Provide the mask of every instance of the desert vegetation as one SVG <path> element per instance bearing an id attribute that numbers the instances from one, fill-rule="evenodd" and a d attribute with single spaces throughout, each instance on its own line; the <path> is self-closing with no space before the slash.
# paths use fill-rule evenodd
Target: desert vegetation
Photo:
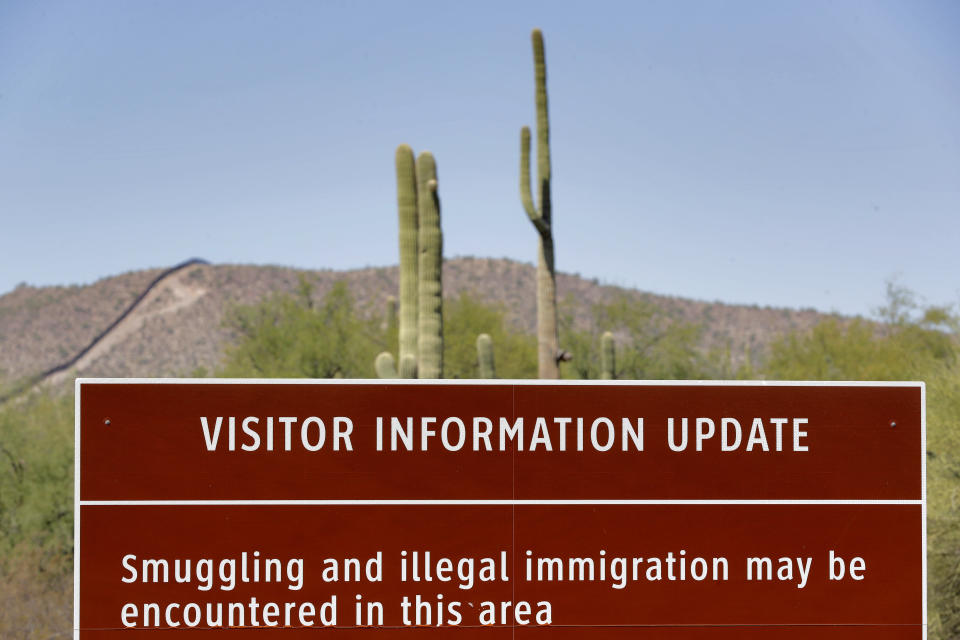
<path id="1" fill-rule="evenodd" d="M 893 283 L 888 283 L 886 305 L 877 310 L 879 325 L 857 320 L 843 324 L 831 320 L 823 322 L 808 333 L 790 335 L 775 343 L 759 374 L 771 379 L 852 380 L 923 380 L 927 386 L 928 593 L 929 638 L 960 639 L 960 425 L 960 345 L 958 341 L 958 318 L 945 308 L 937 307 L 920 308 L 909 291 Z"/>
<path id="2" fill-rule="evenodd" d="M 920 308 L 906 290 L 891 285 L 887 302 L 871 321 L 825 319 L 811 330 L 788 333 L 768 350 L 739 365 L 726 349 L 704 349 L 701 344 L 701 326 L 678 319 L 657 306 L 629 297 L 589 305 L 589 322 L 577 322 L 586 315 L 570 299 L 560 304 L 560 338 L 574 357 L 561 365 L 563 378 L 596 380 L 605 376 L 602 334 L 609 333 L 614 349 L 614 379 L 665 379 L 730 378 L 856 380 L 923 380 L 927 382 L 929 580 L 930 638 L 960 638 L 960 442 L 960 371 L 957 318 L 945 308 Z M 48 638 L 70 635 L 72 608 L 73 403 L 71 395 L 53 390 L 24 394 L 0 406 L 0 636 L 15 638 Z M 359 306 L 346 282 L 336 283 L 321 295 L 309 278 L 302 278 L 296 292 L 268 297 L 258 303 L 233 305 L 224 318 L 233 339 L 214 375 L 244 377 L 374 377 L 374 356 L 383 350 L 397 352 L 399 335 L 388 304 Z M 443 302 L 444 373 L 449 378 L 478 378 L 477 335 L 489 334 L 494 350 L 497 376 L 505 379 L 537 376 L 537 340 L 533 332 L 520 330 L 509 321 L 507 308 L 462 292 Z"/>
<path id="3" fill-rule="evenodd" d="M 72 626 L 73 579 L 72 575 L 73 501 L 73 403 L 71 395 L 38 393 L 9 402 L 0 408 L 0 636 L 7 638 L 45 638 L 70 637 Z"/>

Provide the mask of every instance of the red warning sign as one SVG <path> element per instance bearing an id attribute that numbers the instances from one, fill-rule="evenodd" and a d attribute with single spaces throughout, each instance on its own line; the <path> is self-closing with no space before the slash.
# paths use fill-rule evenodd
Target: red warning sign
<path id="1" fill-rule="evenodd" d="M 335 629 L 339 637 L 436 635 L 437 628 L 458 638 L 539 637 L 660 638 L 923 638 L 925 633 L 924 439 L 922 383 L 600 383 L 480 382 L 81 380 L 77 381 L 76 638 L 110 638 L 177 629 L 180 637 L 225 632 L 239 638 L 283 628 L 292 639 Z"/>

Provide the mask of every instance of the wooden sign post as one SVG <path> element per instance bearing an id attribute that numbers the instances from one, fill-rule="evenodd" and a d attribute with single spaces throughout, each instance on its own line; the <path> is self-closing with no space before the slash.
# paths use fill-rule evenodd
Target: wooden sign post
<path id="1" fill-rule="evenodd" d="M 776 639 L 824 638 L 917 639 L 925 637 L 924 389 L 921 383 L 627 383 L 100 380 L 77 380 L 75 583 L 75 638 L 138 637 L 198 637 L 262 638 L 282 627 L 284 638 L 314 638 L 325 629 L 339 638 L 559 638 Z"/>

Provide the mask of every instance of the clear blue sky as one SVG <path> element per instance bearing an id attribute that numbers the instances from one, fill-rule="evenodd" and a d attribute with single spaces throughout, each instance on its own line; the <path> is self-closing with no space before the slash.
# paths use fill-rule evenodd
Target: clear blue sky
<path id="1" fill-rule="evenodd" d="M 534 261 L 536 238 L 518 198 L 519 128 L 534 121 L 531 27 L 542 27 L 546 38 L 554 175 L 557 268 L 615 284 L 692 298 L 867 314 L 883 300 L 884 280 L 894 275 L 932 304 L 957 302 L 960 289 L 960 2 L 886 1 L 719 2 L 359 2 L 7 2 L 0 5 L 0 293 L 24 281 L 33 285 L 83 283 L 129 270 L 169 265 L 194 255 L 221 262 L 338 269 L 397 263 L 394 150 L 401 141 L 437 155 L 446 256 L 475 255 Z"/>

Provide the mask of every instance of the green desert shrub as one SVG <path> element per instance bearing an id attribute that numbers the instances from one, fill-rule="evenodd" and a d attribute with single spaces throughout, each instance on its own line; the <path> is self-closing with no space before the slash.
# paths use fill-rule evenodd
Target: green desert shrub
<path id="1" fill-rule="evenodd" d="M 0 407 L 0 638 L 50 638 L 69 634 L 72 596 L 73 473 L 73 395 L 57 396 L 37 392 L 10 399 Z"/>
<path id="2" fill-rule="evenodd" d="M 0 410 L 0 554 L 6 554 L 24 543 L 45 551 L 45 562 L 55 564 L 69 560 L 72 552 L 73 512 L 73 430 L 74 418 L 72 396 L 55 397 L 44 393 L 36 393 L 10 400 Z"/>
<path id="3" fill-rule="evenodd" d="M 888 305 L 878 310 L 879 322 L 827 320 L 808 333 L 787 336 L 773 345 L 768 359 L 760 371 L 765 378 L 808 380 L 913 380 L 926 382 L 927 441 L 928 555 L 928 603 L 929 637 L 937 639 L 960 638 L 960 371 L 957 320 L 947 309 L 935 307 L 920 309 L 906 290 L 888 285 Z"/>
<path id="4" fill-rule="evenodd" d="M 385 348 L 385 332 L 378 318 L 365 317 L 357 311 L 347 285 L 337 282 L 320 304 L 314 304 L 310 285 L 303 281 L 297 295 L 278 295 L 258 304 L 239 306 L 232 310 L 226 322 L 238 336 L 238 340 L 228 351 L 223 365 L 217 374 L 223 377 L 304 378 L 364 378 L 373 376 L 373 363 L 377 353 Z"/>
<path id="5" fill-rule="evenodd" d="M 929 368 L 924 376 L 927 386 L 927 451 L 928 547 L 928 590 L 930 633 L 931 638 L 960 638 L 960 368 L 955 364 L 944 364 Z"/>
<path id="6" fill-rule="evenodd" d="M 444 360 L 445 378 L 480 378 L 476 341 L 478 336 L 483 333 L 490 335 L 493 345 L 497 376 L 502 379 L 514 379 L 533 378 L 537 377 L 537 344 L 534 336 L 517 332 L 508 325 L 504 308 L 500 306 L 483 303 L 465 292 L 458 297 L 444 301 Z"/>
<path id="7" fill-rule="evenodd" d="M 670 318 L 663 309 L 648 302 L 622 296 L 611 302 L 592 306 L 594 331 L 575 328 L 570 300 L 565 303 L 561 323 L 561 346 L 573 356 L 563 367 L 564 377 L 575 379 L 602 379 L 602 333 L 609 330 L 615 337 L 615 363 L 613 378 L 627 380 L 660 379 L 664 380 L 703 379 L 721 377 L 720 357 L 704 352 L 700 346 L 701 326 Z"/>

